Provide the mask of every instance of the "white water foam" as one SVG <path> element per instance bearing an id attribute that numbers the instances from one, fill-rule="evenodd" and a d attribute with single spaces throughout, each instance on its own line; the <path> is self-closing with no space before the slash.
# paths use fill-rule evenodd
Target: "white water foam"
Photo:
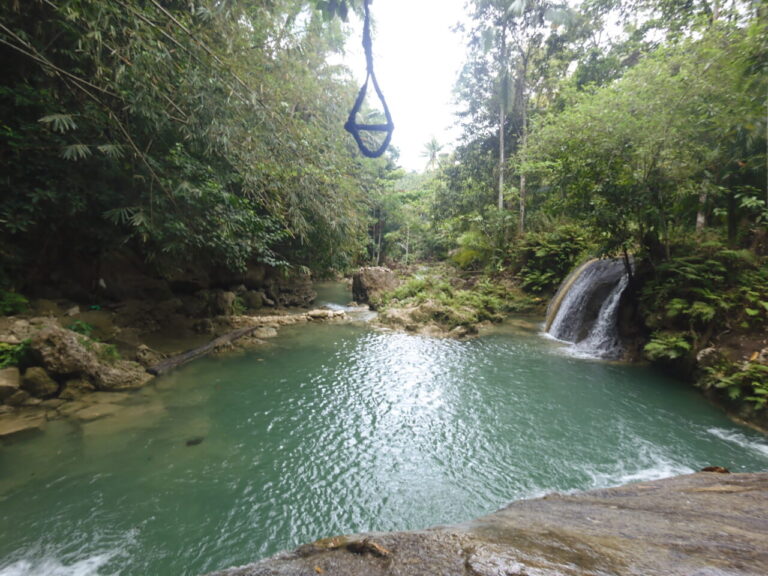
<path id="1" fill-rule="evenodd" d="M 98 576 L 100 568 L 106 565 L 117 555 L 119 551 L 111 551 L 92 556 L 69 563 L 59 558 L 48 556 L 23 558 L 6 565 L 0 567 L 0 576 Z"/>
<path id="2" fill-rule="evenodd" d="M 710 428 L 706 431 L 720 439 L 761 454 L 768 457 L 768 444 L 751 439 L 740 433 L 730 430 L 719 428 Z"/>

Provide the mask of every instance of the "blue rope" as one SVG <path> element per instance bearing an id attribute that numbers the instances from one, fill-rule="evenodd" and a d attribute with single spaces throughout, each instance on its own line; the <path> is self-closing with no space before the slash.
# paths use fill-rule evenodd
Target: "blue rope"
<path id="1" fill-rule="evenodd" d="M 381 156 L 387 148 L 391 140 L 394 127 L 391 115 L 384 96 L 379 86 L 374 72 L 372 50 L 372 41 L 370 29 L 370 21 L 369 4 L 371 0 L 365 0 L 364 6 L 365 14 L 363 36 L 363 46 L 365 51 L 367 74 L 365 81 L 359 92 L 354 105 L 343 128 L 352 134 L 362 154 L 369 158 L 376 158 Z M 375 91 L 383 105 L 386 120 L 386 124 L 357 124 L 356 117 L 361 108 L 367 92 L 369 79 L 371 80 Z M 386 132 L 386 136 L 377 149 L 368 148 L 361 135 L 361 131 L 380 132 Z"/>

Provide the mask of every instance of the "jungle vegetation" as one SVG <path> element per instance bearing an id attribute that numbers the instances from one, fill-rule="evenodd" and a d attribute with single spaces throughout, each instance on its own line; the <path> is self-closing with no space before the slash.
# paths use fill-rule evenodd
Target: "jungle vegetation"
<path id="1" fill-rule="evenodd" d="M 466 44 L 466 60 L 455 90 L 464 137 L 450 153 L 436 140 L 425 143 L 423 173 L 407 173 L 398 167 L 396 149 L 376 161 L 363 159 L 342 127 L 356 90 L 348 70 L 334 62 L 350 30 L 345 21 L 362 8 L 362 0 L 60 0 L 5 1 L 0 8 L 0 57 L 5 64 L 0 86 L 0 283 L 7 294 L 27 289 L 51 269 L 76 260 L 97 264 L 107 254 L 126 249 L 162 271 L 187 262 L 240 270 L 252 262 L 324 272 L 366 264 L 410 265 L 420 261 L 443 261 L 466 273 L 511 278 L 528 296 L 545 299 L 580 258 L 602 255 L 635 257 L 638 301 L 648 332 L 647 356 L 659 362 L 689 361 L 716 339 L 735 333 L 765 333 L 768 320 L 768 5 L 757 0 L 467 0 L 468 19 L 458 27 Z M 710 365 L 710 384 L 764 407 L 768 393 L 765 372 L 724 360 Z"/>

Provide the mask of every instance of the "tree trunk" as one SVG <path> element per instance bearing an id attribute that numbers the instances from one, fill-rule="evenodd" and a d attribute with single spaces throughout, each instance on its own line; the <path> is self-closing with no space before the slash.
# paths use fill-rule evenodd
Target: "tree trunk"
<path id="1" fill-rule="evenodd" d="M 148 373 L 155 375 L 161 375 L 194 359 L 207 355 L 223 345 L 228 344 L 253 332 L 262 326 L 253 326 L 236 330 L 214 339 L 208 343 L 192 350 L 164 360 L 157 364 L 146 369 Z"/>
<path id="2" fill-rule="evenodd" d="M 504 206 L 504 187 L 505 165 L 505 130 L 508 84 L 508 71 L 507 58 L 506 35 L 507 29 L 506 23 L 502 26 L 501 37 L 500 56 L 501 76 L 499 106 L 499 161 L 498 200 L 498 210 L 503 212 Z"/>
<path id="3" fill-rule="evenodd" d="M 708 194 L 706 190 L 701 190 L 698 201 L 699 205 L 696 217 L 696 233 L 698 234 L 702 232 L 706 226 L 706 214 L 705 209 L 708 198 Z"/>

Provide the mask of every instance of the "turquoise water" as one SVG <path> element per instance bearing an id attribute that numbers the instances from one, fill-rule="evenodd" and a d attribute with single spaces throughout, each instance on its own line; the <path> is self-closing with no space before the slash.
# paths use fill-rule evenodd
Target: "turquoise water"
<path id="1" fill-rule="evenodd" d="M 644 368 L 571 358 L 556 344 L 541 337 L 536 324 L 522 319 L 472 342 L 447 341 L 373 330 L 364 324 L 310 325 L 287 329 L 263 351 L 240 356 L 196 361 L 124 400 L 125 408 L 113 417 L 84 424 L 52 421 L 44 434 L 16 441 L 0 448 L 0 574 L 193 575 L 254 560 L 320 537 L 370 530 L 414 529 L 466 520 L 493 511 L 512 500 L 551 492 L 594 488 L 694 471 L 706 465 L 723 465 L 734 471 L 768 470 L 768 442 L 764 436 L 731 422 L 690 388 Z"/>

